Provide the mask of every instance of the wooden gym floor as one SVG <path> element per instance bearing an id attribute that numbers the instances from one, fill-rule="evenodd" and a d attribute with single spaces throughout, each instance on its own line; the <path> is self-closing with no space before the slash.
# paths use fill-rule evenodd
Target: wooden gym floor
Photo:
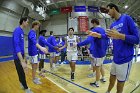
<path id="1" fill-rule="evenodd" d="M 0 65 L 0 93 L 25 93 L 20 87 L 19 81 L 18 78 L 16 71 L 15 66 L 13 61 L 8 61 L 10 62 L 1 62 Z M 41 78 L 41 80 L 43 84 L 41 85 L 35 85 L 32 81 L 31 74 L 31 70 L 29 69 L 27 74 L 26 76 L 28 87 L 30 87 L 34 93 L 67 93 L 66 91 L 59 87 L 55 84 L 49 80 L 45 78 Z"/>
<path id="2" fill-rule="evenodd" d="M 105 64 L 104 66 L 106 74 L 105 76 L 107 80 L 107 82 L 105 83 L 100 83 L 100 87 L 98 88 L 93 87 L 88 84 L 96 79 L 94 78 L 88 78 L 87 75 L 91 73 L 92 73 L 92 71 L 88 71 L 89 66 L 87 65 L 76 65 L 76 72 L 75 81 L 71 81 L 70 78 L 70 68 L 68 64 L 64 64 L 55 69 L 55 71 L 51 72 L 49 69 L 49 63 L 45 63 L 45 69 L 47 69 L 46 78 L 41 78 L 41 80 L 43 84 L 41 85 L 36 85 L 32 82 L 31 75 L 31 70 L 29 69 L 28 73 L 26 74 L 28 85 L 33 91 L 35 93 L 74 93 L 95 93 L 93 92 L 100 93 L 105 93 L 107 89 L 108 85 L 108 84 L 110 69 L 111 64 Z M 4 62 L 0 63 L 0 93 L 24 93 L 24 91 L 20 88 L 18 79 L 17 75 L 13 61 L 7 61 L 9 62 Z M 137 86 L 140 84 L 140 72 L 139 74 L 140 68 L 140 62 L 136 62 L 138 63 L 133 63 L 129 80 L 126 83 L 124 89 L 124 93 L 140 93 L 140 87 Z M 111 93 L 116 93 L 116 87 L 115 86 Z M 31 68 L 30 64 L 29 67 L 30 69 Z M 137 87 L 138 87 L 136 90 L 134 89 Z M 132 91 L 135 90 L 134 92 Z"/>
<path id="3" fill-rule="evenodd" d="M 93 87 L 89 85 L 89 83 L 95 81 L 95 77 L 93 78 L 88 78 L 87 75 L 91 73 L 92 73 L 92 71 L 88 71 L 89 66 L 87 65 L 77 65 L 76 68 L 76 72 L 75 81 L 71 81 L 70 78 L 70 68 L 68 64 L 64 64 L 58 67 L 54 72 L 50 72 L 49 69 L 49 65 L 48 62 L 45 66 L 45 68 L 49 71 L 46 74 L 46 76 L 57 83 L 61 86 L 64 87 L 64 88 L 72 93 L 90 93 L 95 92 L 100 93 L 104 93 L 108 90 L 107 89 L 109 83 L 110 69 L 111 64 L 105 64 L 104 66 L 106 75 L 105 75 L 107 82 L 105 83 L 100 83 L 100 87 L 98 88 Z M 136 62 L 138 63 L 133 63 L 129 80 L 126 83 L 124 89 L 124 93 L 140 93 L 140 87 L 139 87 L 133 92 L 132 92 L 140 83 L 140 72 L 139 74 L 140 68 L 140 62 Z M 114 87 L 111 93 L 116 93 L 116 87 Z"/>

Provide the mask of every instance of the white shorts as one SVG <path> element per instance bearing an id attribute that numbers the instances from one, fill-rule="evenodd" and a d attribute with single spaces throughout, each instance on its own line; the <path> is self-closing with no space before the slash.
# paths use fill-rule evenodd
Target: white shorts
<path id="1" fill-rule="evenodd" d="M 55 53 L 55 56 L 60 56 L 60 53 Z"/>
<path id="2" fill-rule="evenodd" d="M 32 64 L 37 63 L 39 63 L 38 59 L 38 55 L 34 55 L 36 56 L 29 56 L 30 61 Z"/>
<path id="3" fill-rule="evenodd" d="M 46 55 L 44 54 L 39 54 L 39 58 L 42 59 L 46 59 Z"/>
<path id="4" fill-rule="evenodd" d="M 50 52 L 50 57 L 53 58 L 57 55 L 56 54 L 55 52 Z"/>
<path id="5" fill-rule="evenodd" d="M 67 50 L 67 60 L 71 62 L 76 62 L 78 59 L 78 54 L 77 56 L 78 52 L 77 51 L 75 52 L 76 51 L 72 52 L 68 52 Z"/>
<path id="6" fill-rule="evenodd" d="M 102 65 L 104 61 L 105 57 L 99 58 L 95 58 L 94 56 L 93 61 L 93 66 L 102 66 Z"/>
<path id="7" fill-rule="evenodd" d="M 130 62 L 122 64 L 117 64 L 113 62 L 111 68 L 111 75 L 112 75 L 116 76 L 117 80 L 121 82 L 127 81 L 129 76 L 132 64 L 132 61 L 130 61 Z"/>

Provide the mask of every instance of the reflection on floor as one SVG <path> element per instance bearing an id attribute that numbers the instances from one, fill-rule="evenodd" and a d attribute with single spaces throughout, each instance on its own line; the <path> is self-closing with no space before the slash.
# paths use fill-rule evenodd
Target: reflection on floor
<path id="1" fill-rule="evenodd" d="M 46 74 L 47 79 L 43 77 L 41 81 L 44 83 L 41 85 L 36 85 L 32 83 L 31 78 L 31 69 L 27 74 L 27 81 L 29 86 L 34 92 L 35 93 L 67 93 L 69 90 L 69 93 L 95 93 L 93 92 L 101 93 L 105 93 L 107 89 L 108 85 L 109 76 L 111 63 L 107 64 L 104 65 L 105 70 L 106 72 L 106 76 L 107 82 L 105 83 L 100 83 L 100 87 L 98 88 L 93 87 L 89 85 L 90 82 L 94 82 L 95 81 L 95 77 L 93 78 L 88 78 L 87 75 L 93 72 L 88 70 L 89 66 L 87 63 L 81 64 L 83 63 L 78 63 L 80 64 L 76 65 L 76 72 L 75 81 L 71 81 L 70 78 L 70 69 L 69 64 L 63 64 L 55 69 L 55 71 L 51 72 L 50 71 L 49 67 L 49 63 L 45 63 L 45 70 L 46 68 L 48 72 Z M 8 61 L 10 62 L 4 62 L 0 63 L 0 85 L 2 85 L 0 88 L 0 93 L 24 93 L 24 91 L 20 89 L 20 88 L 16 72 L 15 67 L 13 61 Z M 124 89 L 124 93 L 140 93 L 140 86 L 139 88 L 140 80 L 140 72 L 139 74 L 140 68 L 140 62 L 133 62 L 133 65 L 131 71 L 130 77 L 128 81 L 126 83 Z M 112 93 L 116 93 L 116 87 L 114 87 L 112 91 Z M 68 91 L 66 92 L 59 87 L 58 86 L 64 87 L 63 88 Z M 29 67 L 31 68 L 31 66 L 29 63 Z M 87 62 L 89 61 L 85 61 L 83 62 Z M 53 83 L 51 82 L 52 80 L 53 82 Z M 59 85 L 57 86 L 55 84 Z M 139 56 L 138 59 L 139 61 Z M 132 92 L 133 91 L 135 92 Z"/>
<path id="2" fill-rule="evenodd" d="M 94 92 L 101 93 L 105 93 L 107 89 L 109 83 L 108 79 L 109 81 L 110 68 L 111 64 L 105 64 L 104 67 L 105 69 L 107 82 L 105 83 L 100 83 L 100 87 L 98 88 L 93 87 L 89 85 L 90 82 L 94 82 L 95 81 L 95 77 L 93 78 L 88 78 L 87 75 L 91 73 L 92 73 L 92 71 L 88 71 L 89 66 L 87 65 L 77 65 L 76 68 L 76 74 L 75 81 L 70 81 L 70 68 L 68 64 L 64 64 L 55 69 L 56 70 L 52 72 L 51 73 L 49 69 L 49 65 L 50 64 L 46 63 L 45 68 L 49 71 L 46 74 L 48 78 L 49 78 L 72 93 L 89 93 L 93 92 L 94 93 Z M 133 63 L 129 80 L 126 83 L 124 89 L 124 93 L 129 93 L 135 89 L 135 87 L 137 87 L 140 83 L 140 74 L 139 72 L 140 64 L 138 61 L 137 63 Z M 132 93 L 140 93 L 140 88 L 139 88 L 137 89 Z M 112 93 L 116 93 L 116 87 L 114 87 L 112 91 Z"/>
<path id="3" fill-rule="evenodd" d="M 4 62 L 0 63 L 0 93 L 25 93 L 21 88 L 19 82 L 15 68 L 13 61 L 8 61 L 10 62 Z M 29 70 L 26 76 L 27 76 L 26 79 L 27 77 L 28 86 L 32 89 L 34 93 L 68 93 L 66 92 L 62 89 L 53 83 L 49 80 L 45 78 L 41 78 L 41 81 L 44 83 L 41 85 L 35 85 L 32 81 L 31 72 L 30 68 Z"/>

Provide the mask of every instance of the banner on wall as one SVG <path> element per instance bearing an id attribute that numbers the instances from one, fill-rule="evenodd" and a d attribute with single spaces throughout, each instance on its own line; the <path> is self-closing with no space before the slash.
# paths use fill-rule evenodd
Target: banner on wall
<path id="1" fill-rule="evenodd" d="M 67 13 L 72 12 L 72 7 L 71 6 L 69 7 L 62 7 L 61 9 L 61 13 Z"/>
<path id="2" fill-rule="evenodd" d="M 99 12 L 99 11 L 98 7 L 92 6 L 88 6 L 88 12 Z"/>
<path id="3" fill-rule="evenodd" d="M 60 9 L 54 9 L 50 11 L 49 10 L 49 15 L 53 15 L 60 14 Z"/>
<path id="4" fill-rule="evenodd" d="M 75 18 L 69 17 L 68 22 L 68 28 L 73 27 L 74 28 L 74 32 L 78 32 L 78 21 L 76 17 Z"/>
<path id="5" fill-rule="evenodd" d="M 88 29 L 88 17 L 86 16 L 79 16 L 78 21 L 79 27 L 79 31 L 84 32 L 86 32 Z"/>
<path id="6" fill-rule="evenodd" d="M 74 11 L 77 12 L 86 12 L 86 6 L 74 6 Z"/>

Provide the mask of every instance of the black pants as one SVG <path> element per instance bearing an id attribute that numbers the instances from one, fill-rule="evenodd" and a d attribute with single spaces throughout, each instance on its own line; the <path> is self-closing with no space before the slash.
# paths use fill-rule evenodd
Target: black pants
<path id="1" fill-rule="evenodd" d="M 27 82 L 26 84 L 26 79 L 24 71 L 19 59 L 14 59 L 14 61 L 18 75 L 20 83 L 23 85 L 24 89 L 28 89 Z"/>
<path id="2" fill-rule="evenodd" d="M 39 71 L 42 71 L 40 70 L 44 68 L 44 60 L 46 59 L 40 59 L 39 66 Z"/>
<path id="3" fill-rule="evenodd" d="M 66 53 L 66 51 L 61 51 L 61 62 L 65 61 Z"/>

